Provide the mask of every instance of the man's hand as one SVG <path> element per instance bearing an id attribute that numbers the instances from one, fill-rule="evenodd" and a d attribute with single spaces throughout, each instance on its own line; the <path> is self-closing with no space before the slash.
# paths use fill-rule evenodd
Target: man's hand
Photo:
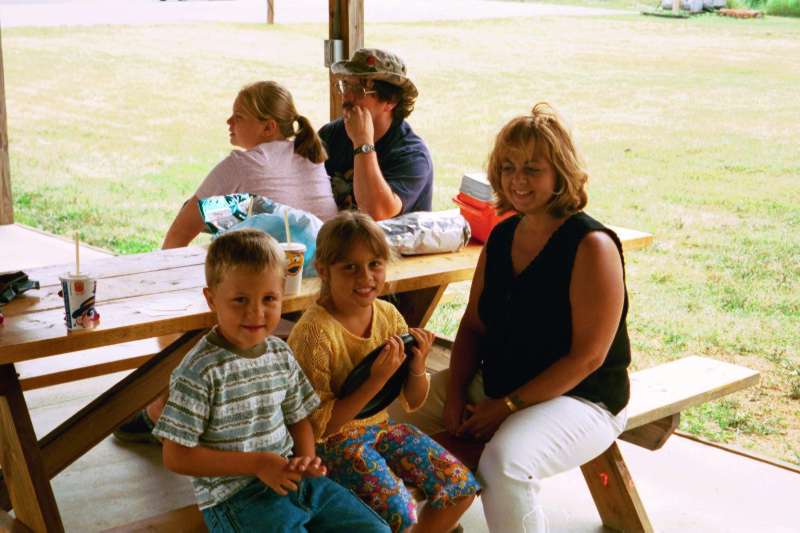
<path id="1" fill-rule="evenodd" d="M 457 433 L 470 435 L 479 440 L 488 441 L 494 434 L 505 419 L 511 414 L 508 408 L 502 399 L 487 399 L 476 405 L 466 404 L 466 411 L 470 415 L 461 425 Z"/>
<path id="2" fill-rule="evenodd" d="M 289 460 L 287 467 L 290 471 L 299 472 L 305 477 L 319 477 L 327 475 L 327 468 L 323 465 L 320 457 L 298 456 Z"/>
<path id="3" fill-rule="evenodd" d="M 288 491 L 296 491 L 298 488 L 297 483 L 302 479 L 302 472 L 290 469 L 290 462 L 284 458 L 274 454 L 264 454 L 263 464 L 256 473 L 257 477 L 279 495 L 284 496 L 288 494 Z"/>
<path id="4" fill-rule="evenodd" d="M 374 127 L 371 113 L 368 109 L 355 105 L 347 106 L 343 111 L 343 117 L 346 132 L 354 147 L 358 147 L 364 144 L 374 144 Z"/>

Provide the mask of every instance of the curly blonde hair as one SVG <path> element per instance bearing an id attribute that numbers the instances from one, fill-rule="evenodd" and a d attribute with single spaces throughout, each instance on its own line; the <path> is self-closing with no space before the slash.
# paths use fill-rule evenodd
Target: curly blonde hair
<path id="1" fill-rule="evenodd" d="M 523 153 L 531 157 L 537 152 L 547 158 L 553 168 L 556 178 L 555 190 L 549 204 L 547 211 L 551 216 L 560 217 L 571 215 L 583 209 L 589 199 L 585 187 L 589 176 L 577 152 L 569 132 L 553 108 L 547 102 L 539 102 L 533 106 L 530 114 L 514 118 L 505 125 L 497 135 L 489 160 L 487 172 L 489 181 L 497 197 L 495 206 L 500 214 L 514 210 L 513 205 L 503 192 L 501 184 L 501 168 L 504 160 L 508 159 L 509 155 Z"/>

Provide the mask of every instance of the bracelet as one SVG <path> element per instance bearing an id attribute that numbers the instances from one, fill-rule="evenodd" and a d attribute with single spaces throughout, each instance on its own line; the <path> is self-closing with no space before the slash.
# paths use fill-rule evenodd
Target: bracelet
<path id="1" fill-rule="evenodd" d="M 502 399 L 503 401 L 510 411 L 512 413 L 516 412 L 518 409 L 514 402 L 511 400 L 509 396 L 504 396 Z"/>
<path id="2" fill-rule="evenodd" d="M 427 376 L 427 372 L 425 369 L 423 372 L 419 373 L 412 372 L 410 368 L 409 369 L 409 375 L 416 377 L 417 377 Z"/>

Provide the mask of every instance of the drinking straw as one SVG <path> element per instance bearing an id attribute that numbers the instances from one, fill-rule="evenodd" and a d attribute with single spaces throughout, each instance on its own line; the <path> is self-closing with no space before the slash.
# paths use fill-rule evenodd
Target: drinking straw
<path id="1" fill-rule="evenodd" d="M 247 218 L 251 218 L 253 210 L 254 207 L 255 197 L 256 196 L 251 194 L 250 197 L 250 202 L 248 208 L 247 214 Z"/>
<path id="2" fill-rule="evenodd" d="M 286 242 L 289 243 L 291 242 L 291 237 L 289 224 L 288 217 L 288 209 L 287 209 L 285 210 L 284 211 L 284 222 L 286 234 Z"/>
<path id="3" fill-rule="evenodd" d="M 80 255 L 79 232 L 75 231 L 74 237 L 75 245 L 76 270 L 76 275 L 80 275 Z"/>

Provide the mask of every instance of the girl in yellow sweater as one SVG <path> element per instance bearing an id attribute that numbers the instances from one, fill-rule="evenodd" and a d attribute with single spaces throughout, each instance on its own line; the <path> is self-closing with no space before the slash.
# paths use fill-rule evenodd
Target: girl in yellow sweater
<path id="1" fill-rule="evenodd" d="M 384 386 L 406 358 L 400 334 L 408 332 L 417 340 L 409 361 L 408 375 L 399 398 L 408 411 L 422 406 L 428 391 L 426 360 L 434 335 L 422 329 L 408 327 L 399 311 L 391 304 L 377 298 L 384 288 L 386 267 L 392 253 L 382 231 L 366 214 L 347 210 L 326 222 L 318 233 L 315 265 L 322 283 L 319 301 L 306 311 L 293 329 L 288 341 L 298 361 L 322 400 L 320 406 L 310 417 L 317 441 L 317 452 L 328 467 L 329 477 L 353 491 L 383 517 L 395 531 L 450 531 L 469 506 L 480 487 L 468 469 L 446 450 L 414 426 L 391 423 L 385 410 L 363 419 L 355 417 Z M 371 351 L 383 344 L 383 349 L 371 367 L 369 378 L 349 395 L 340 398 L 340 389 L 351 370 Z M 417 487 L 425 494 L 427 502 L 417 517 L 414 501 L 403 483 Z"/>

